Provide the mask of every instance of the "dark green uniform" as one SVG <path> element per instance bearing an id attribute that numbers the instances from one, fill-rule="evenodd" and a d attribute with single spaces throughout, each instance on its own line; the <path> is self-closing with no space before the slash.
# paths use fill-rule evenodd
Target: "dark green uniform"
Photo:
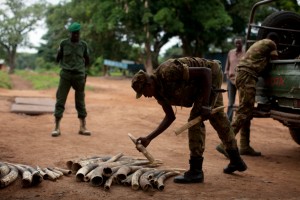
<path id="1" fill-rule="evenodd" d="M 85 96 L 84 90 L 85 86 L 85 62 L 84 57 L 88 56 L 88 52 L 87 45 L 83 40 L 79 40 L 76 46 L 73 45 L 70 38 L 61 41 L 60 46 L 58 51 L 62 56 L 59 65 L 62 69 L 60 73 L 60 80 L 58 88 L 56 95 L 57 101 L 56 99 L 55 112 L 54 116 L 58 118 L 62 118 L 65 108 L 65 104 L 69 91 L 71 87 L 75 90 L 75 99 L 76 109 L 78 113 L 78 118 L 84 118 L 88 115 L 85 108 L 85 104 L 84 100 Z"/>
<path id="2" fill-rule="evenodd" d="M 201 115 L 201 111 L 203 99 L 203 94 L 200 80 L 189 78 L 189 72 L 188 67 L 206 67 L 211 69 L 212 75 L 212 84 L 214 88 L 221 88 L 223 77 L 223 73 L 220 66 L 217 62 L 200 58 L 181 58 L 177 59 L 170 59 L 160 65 L 153 74 L 153 77 L 157 85 L 155 97 L 159 104 L 164 104 L 188 107 L 193 107 L 190 113 L 189 121 Z M 209 121 L 217 132 L 224 145 L 227 149 L 232 150 L 236 148 L 235 136 L 227 116 L 223 110 L 211 116 Z M 204 123 L 201 122 L 188 129 L 190 156 L 202 156 L 205 148 L 205 137 L 206 133 Z M 218 94 L 210 100 L 210 105 L 214 108 L 223 106 L 223 101 L 222 94 Z"/>

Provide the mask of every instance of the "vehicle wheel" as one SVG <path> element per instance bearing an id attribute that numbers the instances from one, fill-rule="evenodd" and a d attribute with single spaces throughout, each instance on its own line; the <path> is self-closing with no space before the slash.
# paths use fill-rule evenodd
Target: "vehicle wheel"
<path id="1" fill-rule="evenodd" d="M 290 134 L 295 142 L 300 145 L 300 128 L 299 127 L 297 128 L 289 127 Z"/>
<path id="2" fill-rule="evenodd" d="M 289 29 L 300 30 L 300 16 L 297 14 L 293 12 L 287 11 L 280 11 L 270 15 L 263 21 L 261 25 L 264 26 L 280 28 Z M 267 37 L 268 33 L 272 32 L 276 32 L 279 35 L 281 44 L 290 44 L 294 43 L 294 45 L 300 45 L 300 33 L 291 32 L 285 31 L 272 30 L 264 29 L 259 29 L 257 37 L 257 41 L 263 39 Z M 299 47 L 283 46 L 279 45 L 277 49 L 283 53 L 279 53 L 279 59 L 295 59 L 295 57 L 299 56 L 300 52 L 300 48 Z"/>

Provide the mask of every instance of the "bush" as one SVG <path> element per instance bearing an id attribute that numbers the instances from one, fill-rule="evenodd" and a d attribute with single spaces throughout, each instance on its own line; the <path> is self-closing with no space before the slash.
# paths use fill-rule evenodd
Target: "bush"
<path id="1" fill-rule="evenodd" d="M 0 87 L 3 88 L 8 89 L 12 89 L 12 85 L 13 86 L 10 79 L 9 74 L 8 76 L 7 72 L 0 71 Z"/>

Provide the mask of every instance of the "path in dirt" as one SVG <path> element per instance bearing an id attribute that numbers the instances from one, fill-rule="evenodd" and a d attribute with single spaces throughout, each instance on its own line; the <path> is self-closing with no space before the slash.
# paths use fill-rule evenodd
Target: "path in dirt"
<path id="1" fill-rule="evenodd" d="M 107 155 L 115 155 L 122 152 L 127 156 L 142 156 L 135 148 L 126 133 L 130 133 L 136 137 L 149 135 L 156 128 L 164 117 L 164 112 L 154 99 L 143 98 L 136 100 L 131 85 L 131 79 L 117 80 L 108 80 L 104 78 L 89 77 L 87 85 L 97 87 L 95 91 L 86 91 L 87 129 L 92 132 L 91 136 L 78 135 L 79 123 L 75 107 L 74 90 L 70 91 L 61 125 L 62 134 L 56 138 L 50 137 L 54 127 L 54 116 L 50 114 L 35 116 L 21 115 L 10 113 L 11 99 L 14 93 L 10 93 L 5 90 L 0 90 L 0 160 L 15 163 L 21 163 L 33 166 L 50 167 L 59 167 L 64 168 L 67 160 L 84 156 Z M 261 157 L 242 156 L 248 168 L 244 173 L 236 172 L 231 175 L 223 173 L 223 169 L 230 161 L 214 149 L 220 141 L 216 132 L 212 127 L 209 122 L 205 122 L 206 130 L 206 138 L 203 168 L 205 178 L 204 183 L 182 185 L 173 183 L 173 177 L 165 180 L 165 190 L 161 192 L 155 190 L 146 192 L 140 191 L 134 191 L 129 187 L 114 184 L 109 191 L 104 191 L 103 187 L 94 187 L 89 183 L 76 181 L 74 174 L 69 177 L 64 177 L 54 182 L 47 180 L 38 185 L 27 188 L 20 188 L 20 176 L 12 185 L 0 190 L 0 199 L 139 199 L 245 199 L 300 199 L 300 147 L 292 140 L 286 127 L 271 119 L 253 119 L 251 130 L 251 145 L 255 150 L 263 152 Z M 165 132 L 153 140 L 147 148 L 154 158 L 162 159 L 164 163 L 160 168 L 172 167 L 189 169 L 189 163 L 188 135 L 187 130 L 178 136 L 174 135 L 174 130 L 186 123 L 189 116 L 190 109 L 177 107 L 176 120 Z M 46 90 L 35 91 L 27 90 L 25 95 L 47 95 L 55 99 L 56 87 Z M 227 94 L 224 94 L 224 104 L 227 105 Z M 239 144 L 239 133 L 237 139 Z"/>
<path id="2" fill-rule="evenodd" d="M 10 75 L 11 81 L 13 85 L 13 90 L 32 90 L 34 86 L 30 81 L 28 81 L 19 75 L 11 74 Z"/>

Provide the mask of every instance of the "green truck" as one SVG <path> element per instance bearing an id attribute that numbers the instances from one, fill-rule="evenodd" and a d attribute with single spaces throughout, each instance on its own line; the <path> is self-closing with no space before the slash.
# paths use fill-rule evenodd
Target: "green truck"
<path id="1" fill-rule="evenodd" d="M 271 61 L 269 63 L 265 70 L 261 74 L 257 82 L 256 99 L 256 104 L 253 117 L 268 118 L 273 118 L 289 128 L 290 134 L 295 142 L 300 145 L 300 60 L 297 58 L 300 54 L 300 16 L 294 12 L 286 11 L 277 12 L 272 14 L 265 19 L 260 26 L 252 24 L 254 13 L 257 7 L 274 1 L 275 0 L 270 0 L 266 1 L 261 1 L 254 5 L 251 12 L 248 29 L 246 43 L 246 50 L 249 44 L 255 42 L 255 40 L 249 40 L 250 37 L 251 27 L 259 28 L 256 41 L 266 38 L 267 34 L 270 32 L 276 32 L 280 37 L 280 43 L 278 46 L 279 60 Z M 235 105 L 235 111 L 237 108 Z"/>

